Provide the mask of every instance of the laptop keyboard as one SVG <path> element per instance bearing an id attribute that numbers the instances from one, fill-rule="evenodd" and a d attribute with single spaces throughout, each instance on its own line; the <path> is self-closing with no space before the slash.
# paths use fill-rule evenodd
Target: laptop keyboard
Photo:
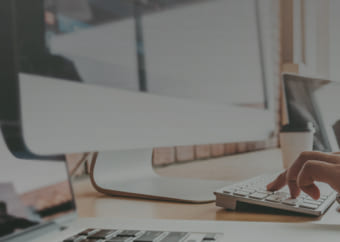
<path id="1" fill-rule="evenodd" d="M 63 242 L 219 242 L 222 237 L 222 234 L 216 233 L 205 233 L 183 232 L 156 231 L 129 230 L 103 229 L 99 229 L 89 228 L 71 237 L 64 240 Z"/>
<path id="2" fill-rule="evenodd" d="M 318 216 L 323 214 L 327 209 L 336 199 L 336 192 L 327 185 L 323 183 L 316 183 L 320 189 L 321 197 L 317 200 L 313 199 L 305 193 L 301 192 L 300 196 L 294 199 L 290 197 L 289 189 L 286 187 L 279 191 L 273 192 L 267 191 L 266 186 L 271 181 L 276 178 L 277 174 L 273 174 L 271 175 L 263 175 L 222 188 L 215 192 L 216 198 L 216 205 L 222 207 L 233 210 L 236 210 L 236 203 L 239 202 L 253 204 L 295 212 Z"/>

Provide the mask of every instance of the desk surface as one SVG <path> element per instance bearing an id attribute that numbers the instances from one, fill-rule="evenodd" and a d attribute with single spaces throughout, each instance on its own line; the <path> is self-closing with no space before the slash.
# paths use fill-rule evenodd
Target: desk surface
<path id="1" fill-rule="evenodd" d="M 332 220 L 339 214 L 339 224 L 340 222 L 339 205 L 335 202 L 325 215 L 319 218 L 305 216 L 282 212 L 274 211 L 257 207 L 250 207 L 237 211 L 227 211 L 218 207 L 213 203 L 195 205 L 189 204 L 145 200 L 117 197 L 109 197 L 96 192 L 91 185 L 89 179 L 86 178 L 74 183 L 74 187 L 78 211 L 80 217 L 113 217 L 136 218 L 177 219 L 193 220 L 256 221 L 291 222 L 300 222 L 317 221 L 323 223 Z M 209 160 L 180 164 L 158 169 L 155 171 L 163 176 L 183 177 L 224 180 L 229 181 L 238 181 L 265 173 L 271 173 L 280 171 L 282 166 L 280 151 L 277 149 L 269 150 Z"/>

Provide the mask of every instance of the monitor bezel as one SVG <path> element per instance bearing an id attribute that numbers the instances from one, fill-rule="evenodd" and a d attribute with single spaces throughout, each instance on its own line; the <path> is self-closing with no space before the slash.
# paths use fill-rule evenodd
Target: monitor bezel
<path id="1" fill-rule="evenodd" d="M 19 72 L 19 54 L 17 30 L 17 22 L 16 18 L 17 14 L 17 1 L 5 0 L 0 2 L 0 26 L 1 36 L 6 36 L 6 38 L 2 37 L 0 41 L 0 51 L 3 55 L 0 55 L 0 61 L 1 65 L 5 71 L 0 71 L 0 77 L 3 88 L 0 89 L 0 120 L 1 130 L 7 147 L 14 156 L 18 158 L 27 159 L 50 160 L 57 161 L 65 161 L 64 155 L 59 155 L 45 156 L 37 155 L 30 151 L 23 137 L 21 112 L 20 99 Z"/>

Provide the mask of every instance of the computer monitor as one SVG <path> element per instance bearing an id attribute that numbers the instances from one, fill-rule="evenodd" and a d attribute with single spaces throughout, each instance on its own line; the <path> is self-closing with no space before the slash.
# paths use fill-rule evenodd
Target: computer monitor
<path id="1" fill-rule="evenodd" d="M 275 68 L 271 59 L 278 49 L 264 48 L 264 44 L 272 44 L 272 29 L 261 26 L 277 21 L 276 6 L 272 1 L 254 1 L 222 0 L 206 1 L 202 0 L 182 1 L 120 1 L 94 0 L 84 1 L 36 0 L 29 4 L 24 0 L 6 0 L 1 2 L 1 37 L 1 64 L 1 104 L 0 114 L 2 131 L 9 149 L 19 158 L 46 158 L 53 154 L 52 160 L 58 159 L 59 154 L 89 151 L 144 149 L 153 147 L 261 140 L 272 136 L 275 125 L 275 108 L 273 102 Z M 36 21 L 40 24 L 29 24 Z"/>

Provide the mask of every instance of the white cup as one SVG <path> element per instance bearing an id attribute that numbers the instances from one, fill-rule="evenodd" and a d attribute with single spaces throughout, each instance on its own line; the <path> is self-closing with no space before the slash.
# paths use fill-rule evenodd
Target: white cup
<path id="1" fill-rule="evenodd" d="M 282 155 L 283 167 L 285 169 L 289 168 L 290 166 L 298 157 L 303 151 L 313 151 L 313 142 L 315 129 L 313 127 L 312 123 L 308 123 L 305 127 L 294 127 L 287 125 L 282 128 L 280 134 L 280 142 Z"/>

